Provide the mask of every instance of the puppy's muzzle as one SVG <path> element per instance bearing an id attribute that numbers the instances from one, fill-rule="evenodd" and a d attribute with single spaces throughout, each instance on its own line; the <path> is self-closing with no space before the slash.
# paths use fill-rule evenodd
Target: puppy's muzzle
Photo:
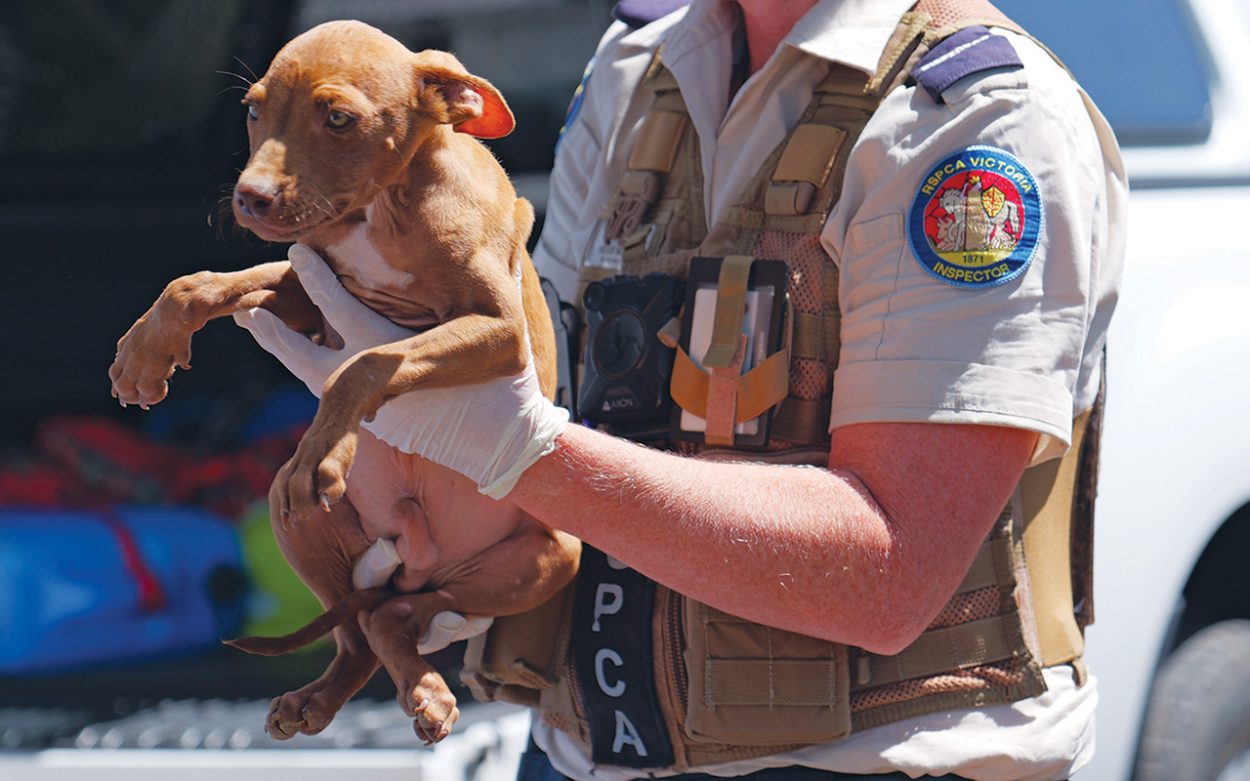
<path id="1" fill-rule="evenodd" d="M 277 196 L 277 187 L 256 182 L 250 182 L 240 181 L 235 188 L 235 206 L 240 215 L 259 220 L 265 220 Z"/>

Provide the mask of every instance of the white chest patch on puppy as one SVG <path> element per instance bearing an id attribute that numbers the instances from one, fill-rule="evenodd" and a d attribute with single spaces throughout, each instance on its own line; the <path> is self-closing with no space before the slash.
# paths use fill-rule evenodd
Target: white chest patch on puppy
<path id="1" fill-rule="evenodd" d="M 354 228 L 343 241 L 325 248 L 336 262 L 336 270 L 342 275 L 349 275 L 362 287 L 373 290 L 398 289 L 406 289 L 415 282 L 415 276 L 400 270 L 389 264 L 368 238 L 368 223 L 364 222 Z"/>

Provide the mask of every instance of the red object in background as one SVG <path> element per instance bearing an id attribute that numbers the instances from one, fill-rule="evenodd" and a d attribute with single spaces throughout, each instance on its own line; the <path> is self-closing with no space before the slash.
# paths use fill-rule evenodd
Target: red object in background
<path id="1" fill-rule="evenodd" d="M 146 563 L 130 529 L 114 511 L 104 512 L 102 520 L 110 529 L 118 543 L 124 565 L 127 571 L 135 580 L 140 610 L 147 612 L 154 612 L 163 609 L 167 603 L 166 595 L 160 584 L 159 580 Z"/>
<path id="2" fill-rule="evenodd" d="M 168 502 L 168 489 L 187 460 L 187 456 L 177 448 L 148 441 L 137 431 L 114 421 L 102 418 L 63 415 L 50 417 L 39 425 L 36 434 L 36 449 L 38 453 L 93 487 L 118 500 L 144 504 Z"/>
<path id="3" fill-rule="evenodd" d="M 97 506 L 110 500 L 108 494 L 89 486 L 73 472 L 53 464 L 25 462 L 0 466 L 0 506 L 14 506 L 48 508 L 71 507 L 76 508 Z"/>
<path id="4" fill-rule="evenodd" d="M 236 519 L 247 505 L 265 496 L 276 470 L 291 456 L 304 429 L 302 425 L 257 440 L 244 450 L 200 456 L 171 445 L 151 441 L 137 431 L 109 419 L 79 416 L 53 416 L 42 423 L 37 431 L 34 457 L 21 463 L 0 465 L 0 507 L 11 506 L 76 509 L 97 508 L 112 504 L 174 504 L 199 506 L 226 518 Z"/>

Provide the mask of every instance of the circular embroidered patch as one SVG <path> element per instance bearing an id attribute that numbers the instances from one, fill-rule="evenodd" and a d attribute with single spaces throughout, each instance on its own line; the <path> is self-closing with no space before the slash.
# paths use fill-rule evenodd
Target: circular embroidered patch
<path id="1" fill-rule="evenodd" d="M 567 109 L 563 123 L 558 132 L 556 143 L 557 150 L 565 134 L 576 119 L 581 109 L 584 99 L 586 87 L 594 69 L 596 57 L 592 56 L 585 67 L 581 80 L 575 91 Z"/>
<path id="2" fill-rule="evenodd" d="M 1021 161 L 1002 149 L 975 145 L 947 158 L 932 168 L 922 181 L 908 216 L 908 238 L 918 262 L 930 273 L 950 285 L 977 290 L 1003 284 L 1021 275 L 1035 255 L 1043 218 L 1037 182 Z"/>

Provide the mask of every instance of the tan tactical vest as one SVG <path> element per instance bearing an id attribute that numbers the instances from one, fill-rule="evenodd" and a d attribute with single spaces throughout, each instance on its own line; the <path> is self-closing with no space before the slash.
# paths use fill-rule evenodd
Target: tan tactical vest
<path id="1" fill-rule="evenodd" d="M 659 587 L 653 621 L 655 684 L 679 769 L 763 756 L 840 738 L 860 730 L 932 712 L 1015 702 L 1045 692 L 1041 668 L 1072 663 L 1082 683 L 1083 629 L 1092 619 L 1092 502 L 1096 477 L 1099 405 L 1075 422 L 1069 454 L 1028 470 L 954 596 L 918 640 L 896 656 L 884 656 L 750 623 Z M 732 424 L 771 413 L 770 441 L 749 458 L 824 465 L 827 455 L 830 400 L 839 347 L 838 272 L 819 244 L 819 234 L 840 194 L 849 151 L 885 95 L 907 79 L 912 67 L 934 44 L 962 28 L 981 25 L 1020 29 L 984 0 L 922 0 L 902 18 L 873 76 L 833 63 L 797 124 L 765 163 L 725 219 L 708 232 L 704 212 L 698 143 L 675 80 L 656 55 L 640 86 L 655 95 L 607 218 L 607 236 L 622 248 L 622 269 L 584 271 L 583 284 L 608 274 L 663 271 L 682 277 L 692 256 L 725 257 L 717 306 L 740 309 L 746 271 L 753 257 L 785 260 L 789 274 L 789 336 L 783 349 L 743 376 L 734 369 L 737 325 L 712 339 L 724 342 L 721 360 L 704 360 L 704 370 L 679 351 L 671 388 L 674 402 L 707 419 L 709 444 L 732 443 Z M 571 588 L 533 613 L 498 620 L 489 634 L 469 644 L 464 677 L 479 698 L 511 700 L 539 707 L 544 721 L 590 746 L 580 696 L 568 654 Z M 701 457 L 732 460 L 735 450 L 706 450 Z"/>

